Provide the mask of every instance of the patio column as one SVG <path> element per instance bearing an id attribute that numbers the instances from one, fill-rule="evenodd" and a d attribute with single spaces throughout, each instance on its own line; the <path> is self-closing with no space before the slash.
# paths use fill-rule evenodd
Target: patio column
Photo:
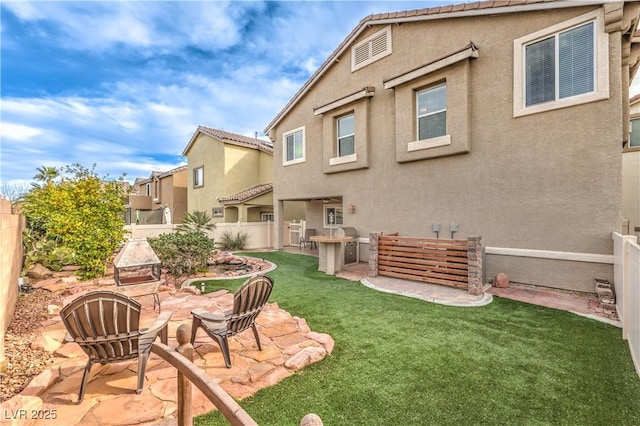
<path id="1" fill-rule="evenodd" d="M 379 237 L 379 233 L 370 233 L 369 242 L 369 260 L 368 277 L 378 277 L 378 253 Z"/>
<path id="2" fill-rule="evenodd" d="M 480 236 L 469 236 L 467 240 L 468 266 L 468 293 L 474 295 L 481 295 L 483 291 L 483 280 L 482 245 Z"/>
<path id="3" fill-rule="evenodd" d="M 277 200 L 274 204 L 274 228 L 273 245 L 274 249 L 278 250 L 282 249 L 283 245 L 283 236 L 282 234 L 283 230 L 284 210 L 284 202 L 281 200 Z"/>

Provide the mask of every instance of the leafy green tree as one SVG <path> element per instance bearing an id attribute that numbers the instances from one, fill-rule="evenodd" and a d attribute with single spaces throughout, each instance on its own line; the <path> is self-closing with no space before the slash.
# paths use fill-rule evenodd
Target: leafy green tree
<path id="1" fill-rule="evenodd" d="M 195 211 L 187 213 L 182 223 L 176 226 L 176 231 L 181 233 L 196 232 L 201 232 L 210 231 L 215 228 L 215 224 L 213 221 L 212 223 L 213 217 L 209 215 L 206 211 Z"/>
<path id="2" fill-rule="evenodd" d="M 74 253 L 75 263 L 81 267 L 79 274 L 85 278 L 91 278 L 104 274 L 107 262 L 124 239 L 124 207 L 126 191 L 121 183 L 123 176 L 117 181 L 104 182 L 94 171 L 95 163 L 90 170 L 77 163 L 59 169 L 41 167 L 34 179 L 43 183 L 34 186 L 24 197 L 21 205 L 22 211 L 27 219 L 27 226 L 33 238 L 40 238 L 55 242 L 58 247 L 64 247 Z"/>

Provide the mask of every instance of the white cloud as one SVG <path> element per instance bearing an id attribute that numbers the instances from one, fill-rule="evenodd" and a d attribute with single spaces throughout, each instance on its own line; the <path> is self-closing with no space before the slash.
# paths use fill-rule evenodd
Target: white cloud
<path id="1" fill-rule="evenodd" d="M 263 7 L 261 2 L 226 2 L 218 1 L 184 2 L 175 1 L 159 2 L 136 2 L 122 1 L 100 2 L 86 1 L 88 2 L 38 2 L 37 6 L 31 2 L 7 2 L 2 6 L 24 21 L 46 23 L 48 26 L 40 26 L 40 30 L 46 31 L 47 36 L 70 49 L 79 50 L 103 50 L 119 46 L 159 49 L 181 47 L 193 45 L 205 50 L 213 50 L 234 45 L 241 38 L 239 28 L 241 20 L 236 19 L 248 10 L 259 10 Z"/>
<path id="2" fill-rule="evenodd" d="M 7 122 L 3 122 L 0 128 L 0 139 L 6 139 L 7 138 L 19 141 L 25 141 L 30 139 L 41 134 L 43 130 L 25 125 L 11 123 Z"/>

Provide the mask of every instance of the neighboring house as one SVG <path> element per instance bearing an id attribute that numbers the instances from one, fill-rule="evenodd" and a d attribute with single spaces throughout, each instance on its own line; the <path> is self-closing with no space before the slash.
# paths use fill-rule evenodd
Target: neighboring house
<path id="1" fill-rule="evenodd" d="M 486 248 L 485 266 L 488 279 L 504 271 L 511 281 L 594 293 L 594 278 L 612 279 L 612 232 L 622 230 L 621 147 L 628 138 L 629 84 L 638 68 L 638 38 L 634 38 L 640 6 L 635 2 L 524 1 L 479 2 L 368 16 L 361 21 L 264 130 L 274 143 L 274 203 L 276 227 L 282 227 L 282 213 L 290 200 L 305 201 L 307 226 L 328 235 L 332 226 L 355 227 L 364 242 L 371 232 L 398 232 L 404 236 L 455 238 L 480 235 Z M 368 253 L 365 244 L 360 251 L 363 261 Z"/>
<path id="2" fill-rule="evenodd" d="M 129 210 L 127 216 L 127 223 L 152 224 L 181 223 L 187 213 L 187 166 L 184 165 L 165 172 L 153 171 L 149 178 L 137 178 L 133 184 L 134 189 L 128 198 Z"/>
<path id="3" fill-rule="evenodd" d="M 269 142 L 203 126 L 199 126 L 181 155 L 187 156 L 188 172 L 188 211 L 204 211 L 213 216 L 214 222 L 255 222 L 273 220 L 273 192 L 272 188 L 273 170 L 272 146 Z"/>
<path id="4" fill-rule="evenodd" d="M 622 213 L 627 225 L 626 233 L 640 237 L 640 95 L 636 95 L 630 99 L 630 108 L 631 132 L 629 140 L 625 145 L 623 151 L 623 208 Z"/>

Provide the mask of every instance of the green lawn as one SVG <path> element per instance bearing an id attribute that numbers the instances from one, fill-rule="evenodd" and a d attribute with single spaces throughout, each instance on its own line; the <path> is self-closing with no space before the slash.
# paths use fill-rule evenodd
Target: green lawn
<path id="1" fill-rule="evenodd" d="M 336 342 L 332 355 L 252 397 L 241 401 L 243 408 L 261 425 L 296 425 L 309 411 L 318 414 L 326 425 L 466 425 L 471 424 L 640 425 L 640 383 L 619 328 L 565 312 L 498 298 L 485 307 L 448 307 L 405 297 L 378 292 L 359 284 L 317 272 L 317 258 L 281 252 L 251 254 L 275 262 L 279 267 L 270 273 L 276 283 L 270 299 L 295 316 L 304 317 L 312 330 L 330 334 Z M 197 425 L 228 424 L 217 411 L 194 419 Z M 241 281 L 208 281 L 207 290 L 227 288 L 234 291 Z"/>

